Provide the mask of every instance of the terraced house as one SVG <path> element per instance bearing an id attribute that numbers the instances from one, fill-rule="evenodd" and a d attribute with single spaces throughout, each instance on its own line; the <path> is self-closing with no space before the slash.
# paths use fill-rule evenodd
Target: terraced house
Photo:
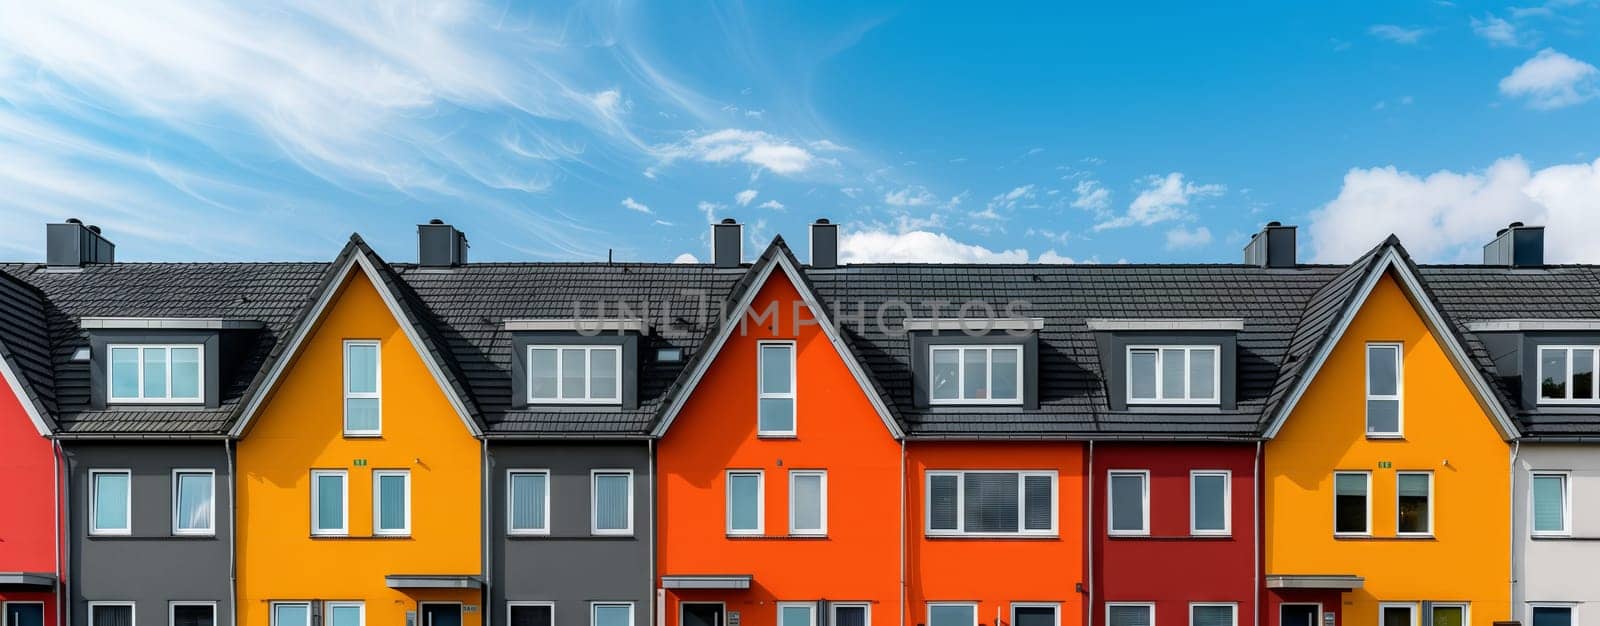
<path id="1" fill-rule="evenodd" d="M 981 626 L 1486 626 L 1495 622 L 1575 626 L 1600 605 L 1587 571 L 1598 526 L 1600 270 L 1544 264 L 1542 229 L 1514 224 L 1490 238 L 1481 265 L 1417 265 L 1393 237 L 1347 266 L 1298 263 L 1294 228 L 1271 223 L 1248 244 L 1244 263 L 1204 265 L 1036 265 L 839 264 L 837 225 L 812 224 L 804 263 L 781 237 L 747 261 L 741 226 L 714 224 L 711 263 L 469 263 L 467 235 L 439 221 L 418 226 L 417 263 L 388 263 L 356 235 L 327 263 L 117 263 L 103 234 L 74 221 L 47 226 L 47 262 L 0 264 L 0 490 L 9 505 L 0 517 L 0 626 L 369 626 Z"/>

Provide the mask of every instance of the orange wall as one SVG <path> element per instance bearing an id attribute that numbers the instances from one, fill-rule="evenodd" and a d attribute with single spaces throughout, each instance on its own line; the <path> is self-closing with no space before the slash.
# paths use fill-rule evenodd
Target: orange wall
<path id="1" fill-rule="evenodd" d="M 659 445 L 658 546 L 660 575 L 751 574 L 755 578 L 750 591 L 700 591 L 668 594 L 667 623 L 677 624 L 679 599 L 727 602 L 727 611 L 739 611 L 742 626 L 770 626 L 775 623 L 776 601 L 871 601 L 871 621 L 878 626 L 899 623 L 899 446 L 819 326 L 802 326 L 797 335 L 791 318 L 798 293 L 779 268 L 758 293 L 753 309 L 760 311 L 776 299 L 780 316 L 777 332 L 750 324 L 745 335 L 735 330 Z M 780 439 L 756 438 L 757 340 L 796 339 L 797 437 Z M 787 539 L 789 469 L 827 469 L 828 537 Z M 729 537 L 726 533 L 726 473 L 728 469 L 764 469 L 765 537 Z"/>
<path id="2" fill-rule="evenodd" d="M 277 389 L 238 444 L 238 514 L 239 620 L 244 626 L 267 626 L 270 600 L 364 600 L 367 624 L 402 625 L 419 598 L 479 604 L 479 590 L 406 594 L 385 587 L 385 574 L 480 574 L 481 565 L 481 450 L 366 276 L 357 270 L 330 304 L 324 318 L 279 381 Z M 379 339 L 382 437 L 344 438 L 342 428 L 344 339 Z M 412 534 L 404 538 L 373 538 L 373 469 L 410 469 Z M 349 537 L 310 537 L 310 470 L 345 469 L 348 473 Z M 463 613 L 464 626 L 477 626 L 483 611 Z"/>
<path id="3" fill-rule="evenodd" d="M 909 624 L 927 623 L 926 602 L 955 601 L 977 601 L 979 624 L 993 624 L 997 614 L 1009 625 L 1011 602 L 1060 602 L 1059 620 L 1063 626 L 1084 624 L 1084 596 L 1076 591 L 1076 584 L 1085 583 L 1084 472 L 1083 444 L 1062 442 L 1038 443 L 917 442 L 909 445 L 909 474 L 908 531 L 914 539 L 909 550 Z M 1058 474 L 1057 537 L 1012 539 L 935 538 L 926 537 L 926 472 L 932 470 L 1055 470 Z"/>

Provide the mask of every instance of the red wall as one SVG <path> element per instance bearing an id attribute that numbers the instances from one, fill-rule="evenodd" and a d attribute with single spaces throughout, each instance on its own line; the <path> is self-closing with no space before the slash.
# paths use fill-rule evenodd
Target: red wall
<path id="1" fill-rule="evenodd" d="M 5 504 L 0 510 L 0 571 L 13 572 L 52 573 L 56 571 L 56 560 L 52 554 L 56 546 L 56 517 L 52 512 L 57 504 L 53 494 L 54 484 L 53 446 L 38 431 L 5 381 L 0 380 L 0 478 L 0 502 Z M 10 591 L 0 590 L 0 602 L 46 602 L 45 612 L 46 626 L 56 624 L 52 593 Z"/>
<path id="2" fill-rule="evenodd" d="M 1130 444 L 1096 444 L 1093 451 L 1094 475 L 1092 517 L 1095 538 L 1093 562 L 1095 611 L 1093 624 L 1099 626 L 1105 623 L 1105 602 L 1156 602 L 1156 624 L 1189 624 L 1189 602 L 1236 602 L 1238 626 L 1253 626 L 1257 591 L 1254 543 L 1253 477 L 1256 449 L 1254 444 L 1187 444 L 1165 443 L 1156 445 Z M 1150 475 L 1150 537 L 1108 537 L 1107 507 L 1108 470 L 1148 470 Z M 1231 470 L 1231 537 L 1190 537 L 1190 472 L 1194 470 Z"/>

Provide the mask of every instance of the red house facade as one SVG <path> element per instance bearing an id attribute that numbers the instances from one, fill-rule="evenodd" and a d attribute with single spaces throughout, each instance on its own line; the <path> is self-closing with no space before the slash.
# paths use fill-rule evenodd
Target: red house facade
<path id="1" fill-rule="evenodd" d="M 42 304 L 34 291 L 6 275 L 0 273 L 0 304 L 29 323 L 0 328 L 0 477 L 0 564 L 0 608 L 5 626 L 57 626 L 61 572 L 61 486 L 57 479 L 57 449 L 49 437 L 49 417 L 40 384 L 48 379 L 48 341 L 31 333 L 44 331 Z"/>

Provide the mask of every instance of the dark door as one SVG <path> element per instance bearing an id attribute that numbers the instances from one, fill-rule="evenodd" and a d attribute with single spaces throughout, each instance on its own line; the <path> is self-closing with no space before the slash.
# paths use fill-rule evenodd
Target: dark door
<path id="1" fill-rule="evenodd" d="M 43 626 L 44 622 L 43 603 L 6 603 L 4 607 L 4 626 Z"/>
<path id="2" fill-rule="evenodd" d="M 462 626 L 461 605 L 457 604 L 433 603 L 424 603 L 422 607 L 422 626 Z"/>
<path id="3" fill-rule="evenodd" d="M 1318 626 L 1320 609 L 1318 605 L 1311 605 L 1285 604 L 1280 607 L 1281 613 L 1280 626 Z"/>
<path id="4" fill-rule="evenodd" d="M 724 626 L 724 606 L 719 603 L 682 603 L 682 626 Z"/>

